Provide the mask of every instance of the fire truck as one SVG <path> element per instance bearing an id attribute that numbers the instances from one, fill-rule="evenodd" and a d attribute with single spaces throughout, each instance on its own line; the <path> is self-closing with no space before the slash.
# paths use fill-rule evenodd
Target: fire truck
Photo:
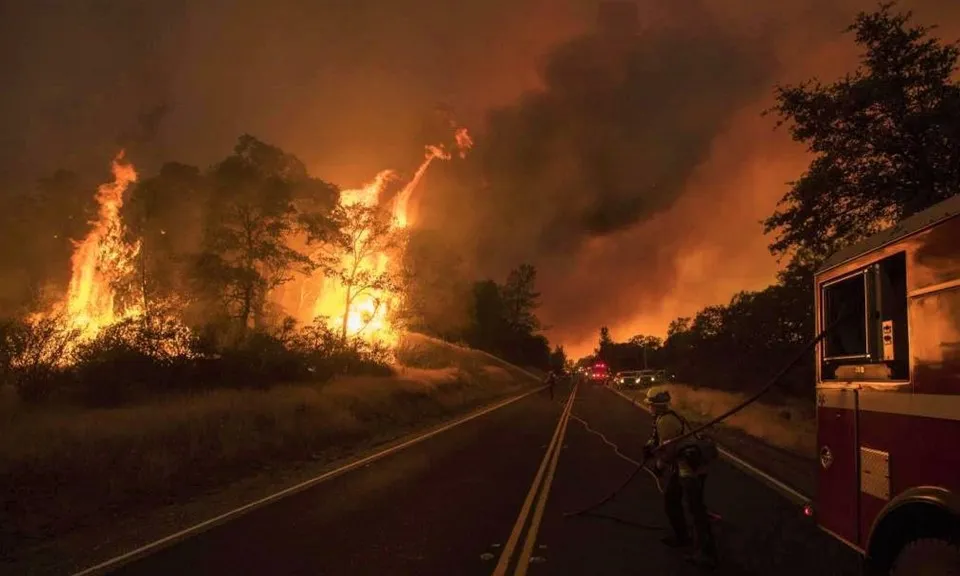
<path id="1" fill-rule="evenodd" d="M 817 345 L 816 363 L 817 435 L 819 455 L 817 495 L 809 511 L 820 528 L 864 555 L 871 572 L 900 575 L 960 574 L 960 198 L 959 194 L 829 258 L 815 276 L 816 332 L 834 326 Z"/>
<path id="2" fill-rule="evenodd" d="M 608 366 L 602 362 L 597 362 L 591 366 L 588 372 L 588 377 L 591 382 L 595 384 L 604 385 L 608 384 L 611 378 L 612 377 Z"/>

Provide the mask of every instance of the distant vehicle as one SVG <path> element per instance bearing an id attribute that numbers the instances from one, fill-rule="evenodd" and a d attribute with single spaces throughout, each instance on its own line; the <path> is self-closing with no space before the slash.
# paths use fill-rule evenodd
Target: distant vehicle
<path id="1" fill-rule="evenodd" d="M 615 386 L 628 388 L 635 387 L 647 387 L 664 383 L 669 381 L 667 374 L 664 370 L 651 370 L 630 371 L 623 371 L 618 373 L 614 379 Z"/>
<path id="2" fill-rule="evenodd" d="M 824 531 L 866 556 L 879 573 L 899 575 L 952 574 L 960 564 L 960 453 L 957 449 L 960 430 L 960 194 L 830 257 L 815 275 L 816 330 L 833 327 L 817 346 L 816 368 L 818 447 L 816 505 L 804 509 Z"/>
<path id="3" fill-rule="evenodd" d="M 622 371 L 617 373 L 614 379 L 614 382 L 617 387 L 626 388 L 637 386 L 640 381 L 640 371 Z"/>
<path id="4" fill-rule="evenodd" d="M 611 374 L 607 365 L 603 363 L 597 363 L 590 367 L 588 374 L 588 377 L 590 381 L 596 384 L 605 385 L 611 381 Z"/>
<path id="5" fill-rule="evenodd" d="M 668 381 L 667 373 L 663 370 L 643 370 L 638 373 L 638 384 L 642 386 L 651 386 L 664 383 Z"/>

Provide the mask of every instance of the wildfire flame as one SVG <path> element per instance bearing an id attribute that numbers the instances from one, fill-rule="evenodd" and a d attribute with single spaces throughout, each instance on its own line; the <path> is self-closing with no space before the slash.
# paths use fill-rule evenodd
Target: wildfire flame
<path id="1" fill-rule="evenodd" d="M 140 247 L 138 242 L 132 245 L 124 241 L 124 228 L 120 213 L 123 203 L 123 195 L 130 184 L 136 181 L 137 175 L 132 164 L 122 163 L 125 152 L 121 151 L 114 159 L 112 164 L 113 182 L 101 185 L 96 196 L 98 204 L 98 217 L 92 224 L 92 228 L 82 242 L 77 243 L 71 260 L 72 274 L 65 301 L 65 311 L 72 326 L 80 330 L 84 337 L 91 338 L 104 328 L 124 318 L 139 316 L 143 311 L 135 305 L 118 312 L 115 306 L 115 284 L 133 272 L 134 262 Z"/>
<path id="2" fill-rule="evenodd" d="M 122 302 L 117 301 L 118 286 L 134 277 L 136 262 L 141 246 L 139 241 L 131 243 L 125 239 L 126 231 L 121 215 L 125 191 L 138 177 L 133 165 L 125 163 L 122 149 L 112 161 L 113 181 L 99 186 L 95 198 L 98 205 L 97 218 L 90 223 L 91 229 L 82 241 L 74 243 L 74 252 L 71 258 L 71 278 L 64 298 L 45 313 L 34 314 L 31 319 L 35 324 L 45 320 L 55 321 L 63 335 L 71 334 L 60 351 L 57 362 L 66 365 L 70 363 L 77 345 L 94 339 L 105 329 L 126 320 L 145 320 L 139 327 L 150 330 L 156 336 L 146 352 L 162 355 L 174 355 L 187 353 L 186 346 L 191 333 L 177 318 L 167 315 L 148 317 L 144 308 L 142 286 L 133 286 L 131 297 Z M 124 331 L 124 338 L 135 335 Z"/>
<path id="3" fill-rule="evenodd" d="M 473 141 L 466 128 L 460 127 L 455 130 L 455 138 L 461 159 L 465 158 L 467 153 L 473 146 Z"/>
<path id="4" fill-rule="evenodd" d="M 117 300 L 118 284 L 134 277 L 140 242 L 127 242 L 121 214 L 125 192 L 137 179 L 137 173 L 131 164 L 125 162 L 122 150 L 112 161 L 113 181 L 99 186 L 96 196 L 98 207 L 97 217 L 91 224 L 91 229 L 83 240 L 75 243 L 75 249 L 71 259 L 71 277 L 65 297 L 46 314 L 38 314 L 34 318 L 65 316 L 67 327 L 80 333 L 81 340 L 87 341 L 96 337 L 103 329 L 122 321 L 147 317 L 142 298 L 132 297 L 121 303 Z M 331 328 L 342 330 L 345 321 L 347 335 L 390 344 L 395 343 L 397 335 L 389 320 L 390 309 L 401 301 L 402 295 L 392 290 L 369 289 L 354 298 L 345 314 L 346 288 L 335 278 L 322 278 L 319 295 L 312 303 L 310 320 L 321 316 L 331 319 Z M 403 230 L 414 223 L 409 204 L 431 163 L 437 159 L 449 160 L 453 155 L 442 145 L 425 146 L 424 158 L 411 179 L 392 200 L 390 207 L 393 231 Z M 380 205 L 388 184 L 397 178 L 395 171 L 381 171 L 370 183 L 360 188 L 342 191 L 340 201 L 343 206 L 359 205 L 373 207 Z M 374 276 L 388 272 L 391 258 L 384 251 L 366 256 L 355 264 L 363 273 Z M 465 129 L 452 125 L 458 154 L 462 159 L 474 143 Z M 162 318 L 157 320 L 171 321 L 188 336 L 189 331 L 174 318 Z"/>
<path id="5" fill-rule="evenodd" d="M 356 297 L 345 315 L 343 311 L 347 288 L 335 279 L 326 278 L 319 296 L 313 308 L 313 317 L 333 318 L 331 328 L 342 330 L 345 316 L 347 335 L 351 337 L 361 336 L 369 340 L 379 341 L 389 345 L 395 343 L 397 335 L 389 320 L 389 311 L 400 302 L 401 294 L 384 290 L 371 290 Z M 414 220 L 410 207 L 410 201 L 431 163 L 436 159 L 449 160 L 453 156 L 441 145 L 427 145 L 424 158 L 411 179 L 393 199 L 391 209 L 394 229 L 401 230 L 411 227 Z M 378 206 L 388 183 L 397 177 L 395 172 L 388 170 L 380 173 L 363 188 L 341 191 L 341 204 L 347 206 L 359 203 L 368 207 Z M 374 276 L 386 272 L 390 266 L 389 257 L 386 253 L 377 253 L 356 264 L 359 268 Z M 464 158 L 473 144 L 467 130 L 453 125 L 455 129 L 455 140 L 460 157 Z"/>
<path id="6" fill-rule="evenodd" d="M 353 300 L 346 314 L 344 312 L 348 288 L 335 278 L 324 278 L 320 294 L 313 307 L 313 317 L 325 317 L 330 319 L 330 328 L 341 331 L 346 320 L 346 334 L 351 337 L 361 335 L 370 340 L 376 340 L 389 344 L 394 344 L 395 335 L 387 320 L 389 304 L 387 300 L 391 295 L 379 290 L 371 290 L 358 295 Z M 396 177 L 393 171 L 385 170 L 380 173 L 369 183 L 361 188 L 341 191 L 340 203 L 345 206 L 360 205 L 370 208 L 378 205 L 380 195 L 390 181 Z M 375 275 L 385 273 L 388 265 L 388 255 L 381 253 L 368 256 L 356 264 L 359 270 Z M 362 231 L 358 242 L 366 242 L 368 233 Z M 351 266 L 350 256 L 345 256 L 343 266 Z"/>

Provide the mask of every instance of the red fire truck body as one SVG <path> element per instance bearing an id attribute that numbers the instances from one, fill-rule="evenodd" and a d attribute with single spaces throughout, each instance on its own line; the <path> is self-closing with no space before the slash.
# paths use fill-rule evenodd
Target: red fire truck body
<path id="1" fill-rule="evenodd" d="M 960 297 L 960 194 L 832 256 L 816 274 L 815 304 L 817 333 L 832 324 L 836 326 L 817 346 L 817 380 L 819 476 L 815 510 L 819 527 L 869 557 L 872 564 L 888 569 L 903 564 L 904 552 L 927 546 L 941 556 L 954 552 L 960 532 Z"/>

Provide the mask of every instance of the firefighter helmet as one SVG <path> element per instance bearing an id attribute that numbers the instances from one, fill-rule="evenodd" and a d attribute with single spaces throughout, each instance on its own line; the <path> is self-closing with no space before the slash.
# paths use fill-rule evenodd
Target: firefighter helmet
<path id="1" fill-rule="evenodd" d="M 669 405 L 671 398 L 669 391 L 655 388 L 652 388 L 647 391 L 644 402 L 649 405 L 660 405 L 664 406 Z"/>

